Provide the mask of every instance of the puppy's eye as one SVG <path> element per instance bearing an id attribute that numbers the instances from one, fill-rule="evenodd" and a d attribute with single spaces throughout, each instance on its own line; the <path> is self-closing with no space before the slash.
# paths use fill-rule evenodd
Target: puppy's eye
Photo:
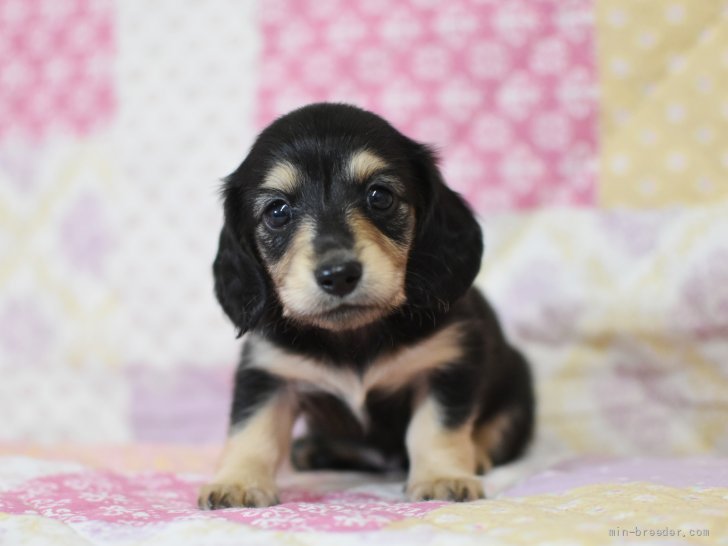
<path id="1" fill-rule="evenodd" d="M 267 226 L 273 229 L 280 229 L 290 222 L 292 215 L 291 207 L 284 200 L 276 200 L 271 203 L 268 206 L 265 210 L 263 216 L 265 222 Z"/>
<path id="2" fill-rule="evenodd" d="M 374 186 L 369 189 L 367 196 L 367 201 L 370 207 L 373 209 L 382 211 L 387 210 L 394 204 L 394 195 L 388 190 L 380 186 Z"/>

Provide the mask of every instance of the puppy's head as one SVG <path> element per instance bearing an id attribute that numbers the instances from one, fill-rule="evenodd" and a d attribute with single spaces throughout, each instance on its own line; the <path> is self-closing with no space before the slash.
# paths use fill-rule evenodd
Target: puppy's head
<path id="1" fill-rule="evenodd" d="M 278 119 L 261 133 L 244 162 L 224 183 L 225 221 L 214 266 L 217 296 L 228 315 L 242 332 L 254 326 L 269 302 L 277 301 L 284 316 L 303 325 L 337 331 L 358 328 L 375 321 L 405 305 L 420 309 L 445 308 L 468 289 L 479 269 L 482 248 L 480 230 L 469 209 L 458 196 L 444 185 L 430 150 L 402 135 L 384 120 L 358 108 L 337 104 L 317 104 L 304 107 Z"/>

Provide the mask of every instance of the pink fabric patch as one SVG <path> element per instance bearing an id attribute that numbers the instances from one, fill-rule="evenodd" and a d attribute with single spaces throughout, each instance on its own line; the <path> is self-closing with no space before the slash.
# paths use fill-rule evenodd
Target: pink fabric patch
<path id="1" fill-rule="evenodd" d="M 261 127 L 280 115 L 309 102 L 328 100 L 350 102 L 379 113 L 413 138 L 436 145 L 441 150 L 443 171 L 449 184 L 466 196 L 479 211 L 560 203 L 591 204 L 595 201 L 594 172 L 597 134 L 592 0 L 510 0 L 506 2 L 457 0 L 445 3 L 428 0 L 371 0 L 363 3 L 350 0 L 277 0 L 261 3 L 264 42 L 258 120 Z"/>
<path id="2" fill-rule="evenodd" d="M 84 472 L 72 474 L 61 474 L 29 480 L 16 490 L 0 492 L 0 512 L 15 514 L 34 514 L 70 523 L 84 523 L 93 522 L 139 528 L 155 523 L 207 518 L 222 518 L 260 528 L 275 530 L 318 531 L 356 531 L 377 530 L 391 522 L 409 518 L 418 518 L 447 503 L 441 502 L 427 502 L 413 503 L 384 500 L 372 495 L 348 492 L 315 493 L 289 489 L 281 492 L 281 504 L 270 508 L 252 509 L 241 508 L 204 512 L 196 508 L 196 497 L 200 482 L 165 473 L 148 473 L 129 475 L 107 472 Z"/>
<path id="3" fill-rule="evenodd" d="M 113 45 L 112 4 L 99 0 L 65 0 L 59 3 L 40 0 L 0 0 L 0 140 L 7 139 L 10 135 L 39 140 L 52 131 L 69 131 L 73 134 L 85 134 L 109 118 L 113 108 L 112 69 Z"/>

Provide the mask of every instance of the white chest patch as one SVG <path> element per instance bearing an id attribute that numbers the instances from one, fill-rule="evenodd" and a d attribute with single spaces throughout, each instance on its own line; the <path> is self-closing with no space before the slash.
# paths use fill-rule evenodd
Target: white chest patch
<path id="1" fill-rule="evenodd" d="M 364 422 L 366 418 L 364 406 L 368 392 L 372 390 L 395 391 L 415 381 L 428 372 L 448 365 L 458 360 L 462 354 L 459 325 L 455 324 L 437 332 L 430 337 L 418 343 L 376 360 L 361 374 L 347 367 L 345 363 L 336 366 L 284 351 L 266 340 L 257 336 L 247 342 L 253 344 L 252 358 L 249 365 L 266 371 L 295 383 L 302 390 L 327 392 L 342 399 L 360 421 Z"/>

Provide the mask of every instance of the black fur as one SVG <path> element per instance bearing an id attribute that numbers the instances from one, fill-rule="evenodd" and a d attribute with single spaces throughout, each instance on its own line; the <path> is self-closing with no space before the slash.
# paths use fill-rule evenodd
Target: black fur
<path id="1" fill-rule="evenodd" d="M 443 409 L 441 420 L 446 427 L 456 427 L 472 416 L 478 425 L 505 411 L 514 413 L 514 425 L 504 435 L 504 443 L 492 457 L 503 463 L 522 453 L 533 429 L 534 402 L 528 365 L 521 355 L 507 343 L 492 310 L 477 290 L 471 287 L 480 266 L 483 247 L 480 227 L 463 199 L 444 184 L 431 149 L 404 136 L 378 116 L 344 104 L 314 104 L 280 118 L 263 131 L 240 167 L 226 179 L 224 189 L 225 221 L 214 266 L 215 291 L 220 304 L 240 333 L 250 330 L 289 353 L 307 356 L 338 366 L 349 366 L 363 372 L 376 358 L 422 340 L 455 321 L 464 325 L 463 358 L 428 377 L 429 389 Z M 406 222 L 392 214 L 374 212 L 361 205 L 361 185 L 347 182 L 341 163 L 355 151 L 365 147 L 384 159 L 405 189 L 402 199 L 412 210 L 416 221 L 406 269 L 405 284 L 406 302 L 377 321 L 352 330 L 332 331 L 287 318 L 264 262 L 280 260 L 289 248 L 290 234 L 262 229 L 259 203 L 261 183 L 274 162 L 285 160 L 299 167 L 303 180 L 293 198 L 302 213 L 316 219 L 316 251 L 346 245 L 352 236 L 342 219 L 347 207 L 358 207 L 387 238 L 400 243 L 406 239 Z M 342 449 L 342 444 L 376 450 L 384 460 L 407 466 L 403 437 L 411 414 L 413 390 L 409 386 L 389 395 L 371 391 L 367 400 L 368 425 L 364 427 L 338 398 L 322 393 L 299 395 L 300 407 L 309 424 L 310 436 L 294 448 L 294 460 L 299 466 L 373 469 L 372 458 L 358 460 L 355 450 Z M 248 370 L 250 355 L 244 351 L 237 377 L 231 424 L 239 424 L 285 382 L 264 372 Z"/>
<path id="2" fill-rule="evenodd" d="M 242 423 L 253 414 L 262 402 L 266 401 L 268 397 L 284 385 L 283 380 L 263 370 L 240 366 L 236 373 L 234 385 L 233 401 L 230 418 L 231 424 Z M 241 361 L 245 362 L 248 356 L 248 345 L 243 350 L 243 357 Z"/>

